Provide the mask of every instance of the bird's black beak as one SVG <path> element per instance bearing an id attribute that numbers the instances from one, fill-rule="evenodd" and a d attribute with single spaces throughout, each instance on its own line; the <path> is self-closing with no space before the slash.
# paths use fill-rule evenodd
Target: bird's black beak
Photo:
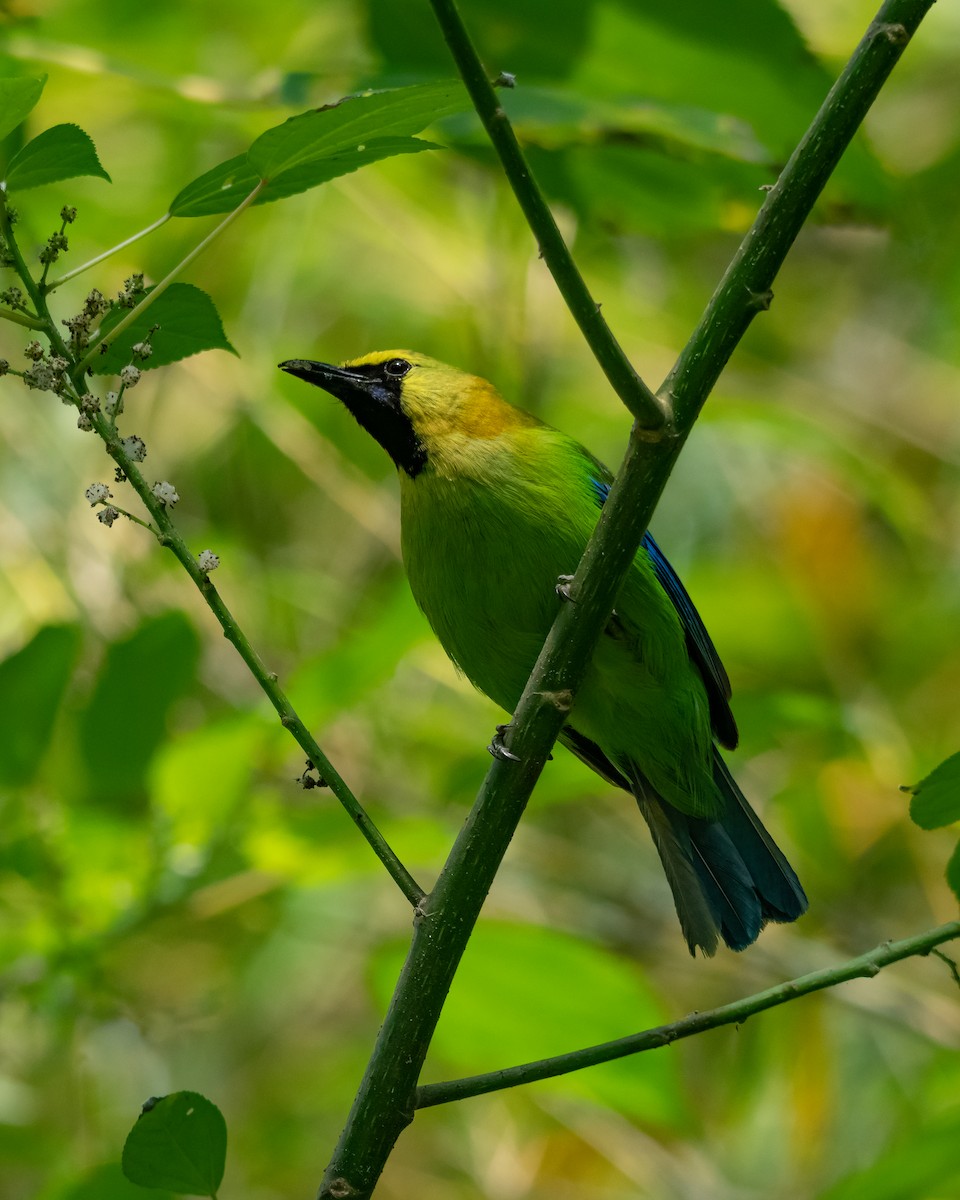
<path id="1" fill-rule="evenodd" d="M 357 404 L 365 398 L 369 401 L 373 381 L 369 375 L 351 371 L 331 364 L 309 360 L 296 359 L 284 361 L 278 365 L 280 369 L 326 391 L 344 403 L 353 413 Z"/>
<path id="2" fill-rule="evenodd" d="M 324 390 L 342 402 L 362 427 L 385 448 L 397 466 L 413 478 L 421 471 L 426 461 L 426 451 L 401 405 L 401 379 L 386 375 L 381 364 L 365 364 L 357 368 L 345 368 L 317 361 L 297 359 L 279 363 L 280 369 Z"/>

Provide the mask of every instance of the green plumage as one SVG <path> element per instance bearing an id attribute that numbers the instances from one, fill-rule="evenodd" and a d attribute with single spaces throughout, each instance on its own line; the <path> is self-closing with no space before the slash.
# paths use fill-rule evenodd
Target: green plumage
<path id="1" fill-rule="evenodd" d="M 527 427 L 481 443 L 462 462 L 462 471 L 452 478 L 426 469 L 415 478 L 401 476 L 401 520 L 403 557 L 413 594 L 450 657 L 479 689 L 512 713 L 557 611 L 556 580 L 575 570 L 600 512 L 592 481 L 597 469 L 577 443 L 546 426 Z M 569 724 L 604 751 L 625 774 L 628 762 L 639 762 L 656 791 L 681 811 L 700 817 L 717 815 L 722 803 L 712 778 L 709 710 L 703 682 L 690 664 L 680 619 L 659 585 L 646 554 L 638 556 L 619 596 L 616 622 L 601 641 L 578 696 Z"/>
<path id="2" fill-rule="evenodd" d="M 489 384 L 420 355 L 396 351 L 370 355 L 339 368 L 297 360 L 283 367 L 335 394 L 390 453 L 400 470 L 403 557 L 413 594 L 451 659 L 476 686 L 512 713 L 558 609 L 557 578 L 574 572 L 598 517 L 610 475 L 579 443 L 505 402 Z M 794 873 L 741 794 L 716 749 L 714 737 L 731 746 L 737 742 L 726 675 L 687 594 L 649 537 L 636 556 L 578 695 L 561 740 L 608 781 L 633 792 L 660 854 L 689 947 L 712 955 L 720 937 L 736 950 L 752 943 L 767 920 L 793 920 L 805 910 L 806 899 Z"/>

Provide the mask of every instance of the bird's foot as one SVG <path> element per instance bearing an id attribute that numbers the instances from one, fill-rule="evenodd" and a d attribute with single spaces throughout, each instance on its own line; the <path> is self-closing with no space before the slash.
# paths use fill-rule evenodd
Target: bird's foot
<path id="1" fill-rule="evenodd" d="M 564 601 L 573 602 L 573 598 L 570 593 L 570 586 L 574 580 L 574 575 L 559 575 L 555 591 L 559 598 Z"/>
<path id="2" fill-rule="evenodd" d="M 508 729 L 510 728 L 509 724 L 501 724 L 496 726 L 496 730 L 491 742 L 487 748 L 489 753 L 495 758 L 505 761 L 510 761 L 519 762 L 520 758 L 509 750 L 504 743 L 504 738 Z"/>

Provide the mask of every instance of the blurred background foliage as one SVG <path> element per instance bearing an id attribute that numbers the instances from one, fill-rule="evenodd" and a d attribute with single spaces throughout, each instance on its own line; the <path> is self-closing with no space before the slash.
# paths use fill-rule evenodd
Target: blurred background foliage
<path id="1" fill-rule="evenodd" d="M 942 872 L 952 841 L 911 827 L 899 785 L 914 782 L 960 744 L 960 409 L 960 208 L 960 17 L 944 4 L 928 17 L 784 268 L 772 310 L 755 323 L 711 400 L 660 506 L 654 528 L 697 602 L 730 669 L 744 742 L 733 766 L 805 880 L 812 910 L 796 927 L 769 929 L 750 952 L 694 962 L 685 953 L 660 868 L 635 809 L 561 750 L 544 775 L 450 997 L 426 1071 L 430 1080 L 566 1050 L 724 1001 L 956 915 Z M 0 1193 L 12 1199 L 107 1200 L 138 1194 L 112 1164 L 145 1097 L 192 1087 L 223 1107 L 232 1137 L 223 1197 L 267 1199 L 311 1194 L 358 1082 L 410 930 L 408 909 L 328 794 L 294 787 L 303 764 L 183 574 L 139 527 L 98 525 L 82 489 L 113 474 L 100 447 L 53 398 L 4 379 L 0 409 L 0 979 Z M 410 600 L 399 561 L 396 484 L 387 459 L 334 402 L 275 371 L 285 357 L 346 358 L 373 348 L 413 347 L 474 370 L 617 465 L 629 425 L 562 307 L 473 118 L 463 116 L 432 131 L 450 150 L 385 162 L 291 200 L 250 211 L 188 275 L 214 296 L 240 359 L 215 351 L 150 374 L 130 397 L 124 430 L 147 440 L 149 471 L 179 488 L 177 518 L 191 545 L 223 556 L 216 582 L 327 751 L 424 885 L 433 880 L 489 762 L 484 747 L 500 714 L 454 674 Z M 945 966 L 930 958 L 669 1049 L 530 1088 L 423 1113 L 401 1141 L 380 1188 L 384 1197 L 487 1198 L 947 1198 L 960 1190 L 960 1008 Z M 656 386 L 678 352 L 761 199 L 872 14 L 871 0 L 462 0 L 489 67 L 518 75 L 505 100 L 591 284 L 642 375 Z M 156 220 L 184 184 L 290 113 L 358 89 L 451 75 L 425 5 L 402 0 L 165 1 L 3 0 L 1 72 L 51 75 L 28 131 L 75 120 L 93 135 L 114 185 L 93 179 L 37 190 L 23 206 L 24 241 L 41 243 L 64 201 L 79 205 L 68 268 Z M 113 293 L 134 269 L 159 279 L 210 225 L 180 219 L 63 289 L 61 316 L 75 312 L 90 285 Z M 0 354 L 18 361 L 24 339 L 5 325 Z"/>

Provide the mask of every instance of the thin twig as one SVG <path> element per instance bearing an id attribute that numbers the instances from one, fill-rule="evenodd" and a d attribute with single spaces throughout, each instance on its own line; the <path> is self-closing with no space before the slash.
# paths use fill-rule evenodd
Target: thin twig
<path id="1" fill-rule="evenodd" d="M 921 934 L 895 942 L 886 942 L 872 950 L 839 966 L 818 971 L 775 986 L 749 997 L 709 1010 L 690 1014 L 674 1022 L 601 1044 L 500 1070 L 455 1080 L 423 1085 L 417 1089 L 416 1104 L 419 1109 L 555 1077 L 660 1047 L 723 1026 L 741 1024 L 751 1016 L 821 990 L 828 989 L 857 978 L 870 978 L 892 963 L 931 953 L 951 963 L 935 946 L 960 937 L 960 921 L 956 921 Z"/>
<path id="2" fill-rule="evenodd" d="M 453 0 L 430 0 L 435 16 L 479 117 L 502 164 L 504 172 L 537 241 L 540 253 L 583 336 L 612 387 L 642 428 L 654 433 L 667 425 L 669 412 L 639 377 L 601 313 L 568 248 L 526 160 L 507 115 L 501 105 Z"/>
<path id="3" fill-rule="evenodd" d="M 946 964 L 952 976 L 954 982 L 960 987 L 960 970 L 956 961 L 938 949 L 931 949 L 931 953 Z"/>
<path id="4" fill-rule="evenodd" d="M 58 288 L 63 284 L 102 262 L 113 255 L 138 241 L 153 232 L 172 218 L 169 211 L 153 223 L 105 251 L 47 284 L 44 290 L 48 294 Z"/>
<path id="5" fill-rule="evenodd" d="M 44 330 L 46 326 L 44 321 L 24 312 L 2 306 L 0 306 L 0 319 L 9 321 L 34 330 Z"/>
<path id="6" fill-rule="evenodd" d="M 240 204 L 235 208 L 160 281 L 139 302 L 120 322 L 101 337 L 97 338 L 95 344 L 71 373 L 77 378 L 86 371 L 107 346 L 111 344 L 148 308 L 158 299 L 186 268 L 250 206 L 268 183 L 261 179 Z"/>

